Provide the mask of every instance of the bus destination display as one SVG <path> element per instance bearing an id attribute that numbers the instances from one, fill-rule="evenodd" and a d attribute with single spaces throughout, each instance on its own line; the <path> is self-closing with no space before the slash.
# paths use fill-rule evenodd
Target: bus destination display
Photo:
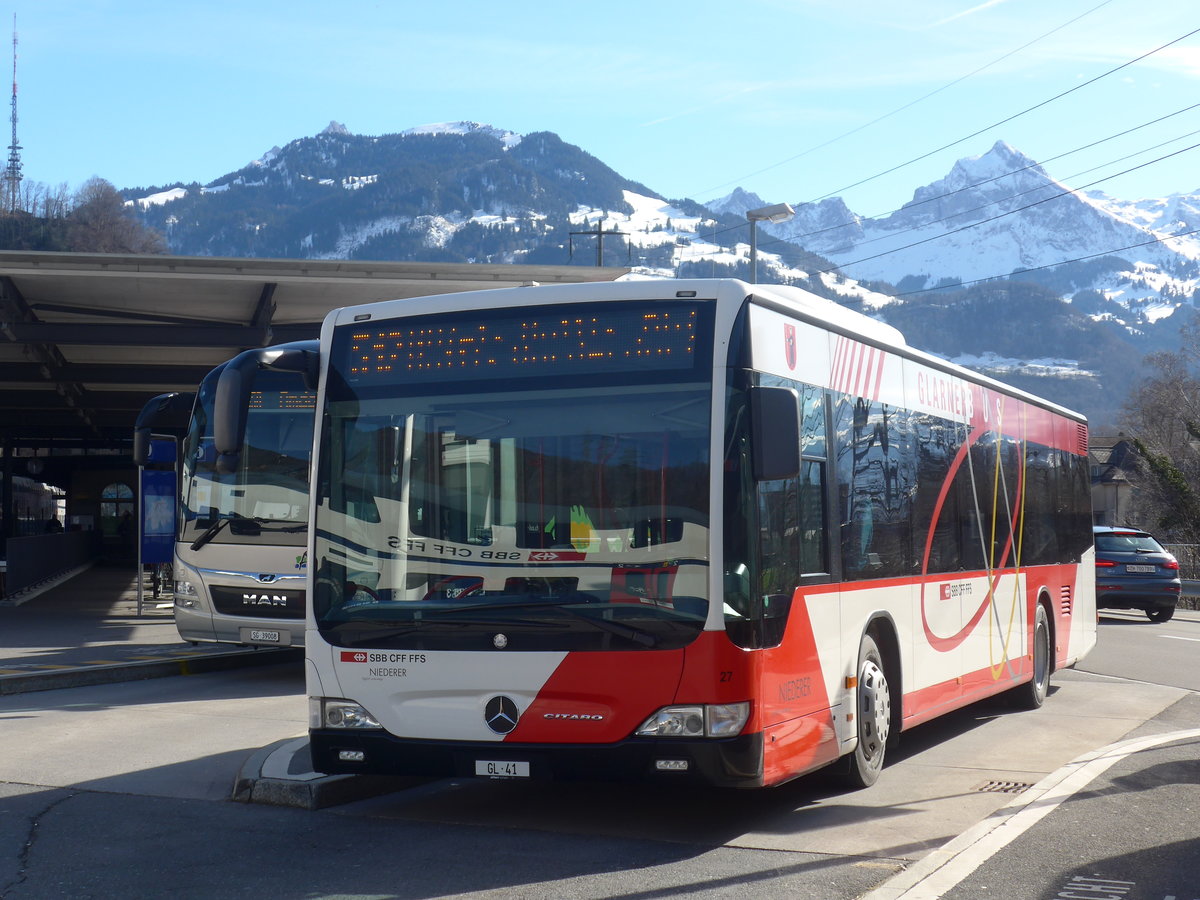
<path id="1" fill-rule="evenodd" d="M 350 382 L 361 384 L 401 382 L 412 383 L 482 378 L 535 377 L 639 371 L 685 370 L 694 366 L 698 331 L 698 303 L 658 303 L 652 304 L 596 304 L 472 312 L 394 320 L 371 327 L 354 326 L 348 342 L 345 370 Z"/>

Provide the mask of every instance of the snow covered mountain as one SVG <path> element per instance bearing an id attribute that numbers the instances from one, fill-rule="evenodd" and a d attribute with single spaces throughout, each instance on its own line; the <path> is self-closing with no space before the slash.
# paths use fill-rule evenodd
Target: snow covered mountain
<path id="1" fill-rule="evenodd" d="M 948 283 L 966 283 L 1023 273 L 1034 280 L 1049 272 L 1072 283 L 1065 295 L 1089 288 L 1149 316 L 1169 314 L 1184 299 L 1190 300 L 1200 285 L 1200 237 L 1193 235 L 1165 241 L 1162 236 L 1200 228 L 1200 195 L 1179 195 L 1162 200 L 1125 202 L 1098 193 L 1082 194 L 1052 179 L 1037 163 L 1002 141 L 981 156 L 959 160 L 945 178 L 915 190 L 912 201 L 884 217 L 866 220 L 847 209 L 838 197 L 796 207 L 796 217 L 785 224 L 765 227 L 775 236 L 802 245 L 836 263 L 840 271 L 859 280 L 883 281 L 912 290 Z"/>
<path id="2" fill-rule="evenodd" d="M 1172 347 L 1180 323 L 1193 309 L 1200 278 L 1200 241 L 1194 236 L 1166 241 L 1160 236 L 1200 227 L 1200 193 L 1138 202 L 1076 192 L 1050 178 L 1037 163 L 1001 141 L 981 156 L 959 160 L 944 178 L 916 189 L 911 202 L 882 218 L 864 219 L 836 197 L 796 206 L 796 217 L 780 225 L 759 224 L 759 280 L 798 285 L 898 325 L 915 345 L 961 362 L 1112 423 L 1143 354 Z M 335 122 L 315 136 L 297 139 L 206 185 L 184 182 L 123 192 L 145 223 L 165 233 L 171 252 L 188 255 L 626 265 L 638 276 L 750 277 L 747 210 L 764 205 L 761 198 L 740 188 L 718 201 L 668 200 L 548 131 L 523 135 L 475 122 L 439 123 L 381 136 L 356 135 Z"/>
<path id="3" fill-rule="evenodd" d="M 1200 229 L 1200 191 L 1171 195 L 1166 198 L 1135 201 L 1127 201 L 1114 198 L 1100 191 L 1088 191 L 1087 196 L 1100 206 L 1120 218 L 1163 233 L 1178 233 Z M 1198 239 L 1193 235 L 1185 239 L 1194 242 Z"/>

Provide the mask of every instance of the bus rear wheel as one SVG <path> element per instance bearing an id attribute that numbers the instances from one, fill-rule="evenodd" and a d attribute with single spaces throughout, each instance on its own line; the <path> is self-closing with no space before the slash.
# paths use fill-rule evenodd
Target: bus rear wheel
<path id="1" fill-rule="evenodd" d="M 883 767 L 886 747 L 891 730 L 891 704 L 890 689 L 885 672 L 881 653 L 873 637 L 869 633 L 862 638 L 858 659 L 855 719 L 857 734 L 857 747 L 844 759 L 843 782 L 851 788 L 868 788 L 877 781 Z"/>
<path id="2" fill-rule="evenodd" d="M 1032 654 L 1032 679 L 1009 692 L 1013 705 L 1023 709 L 1036 709 L 1042 706 L 1047 696 L 1051 669 L 1051 640 L 1049 622 L 1045 606 L 1038 602 L 1035 615 Z"/>

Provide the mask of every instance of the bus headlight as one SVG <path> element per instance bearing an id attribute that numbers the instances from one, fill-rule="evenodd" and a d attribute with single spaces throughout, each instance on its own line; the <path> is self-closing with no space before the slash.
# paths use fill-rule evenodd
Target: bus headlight
<path id="1" fill-rule="evenodd" d="M 176 605 L 191 608 L 197 607 L 198 602 L 198 592 L 195 585 L 190 580 L 178 579 L 174 583 L 174 601 Z"/>
<path id="2" fill-rule="evenodd" d="M 379 729 L 383 727 L 360 705 L 347 700 L 311 697 L 309 701 L 310 707 L 310 727 L 317 728 L 352 729 Z"/>
<path id="3" fill-rule="evenodd" d="M 664 707 L 648 718 L 636 732 L 637 736 L 703 738 L 731 737 L 739 734 L 749 718 L 750 702 L 743 702 L 728 704 L 677 706 Z"/>

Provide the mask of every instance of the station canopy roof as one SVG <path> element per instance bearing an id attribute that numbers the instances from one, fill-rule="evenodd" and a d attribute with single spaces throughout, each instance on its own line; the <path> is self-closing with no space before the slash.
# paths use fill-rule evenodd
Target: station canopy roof
<path id="1" fill-rule="evenodd" d="M 332 309 L 361 303 L 524 284 L 614 280 L 629 270 L 603 267 L 250 259 L 0 251 L 0 445 L 16 448 L 70 446 L 127 447 L 137 415 L 148 398 L 169 391 L 193 391 L 209 370 L 245 349 L 317 337 L 322 319 Z"/>

